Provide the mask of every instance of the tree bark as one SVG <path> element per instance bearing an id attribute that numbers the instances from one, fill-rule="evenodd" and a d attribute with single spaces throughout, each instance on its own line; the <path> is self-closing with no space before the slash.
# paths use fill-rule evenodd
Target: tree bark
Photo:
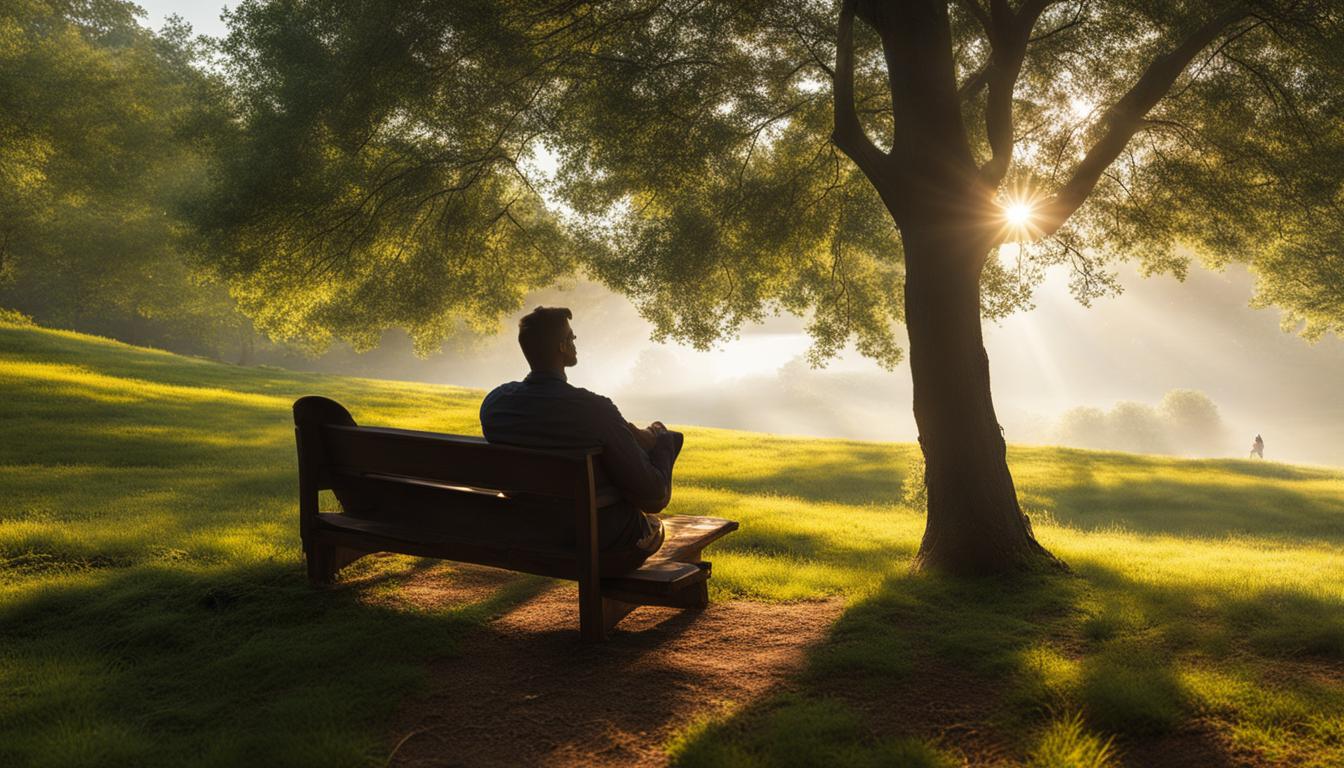
<path id="1" fill-rule="evenodd" d="M 1038 544 L 1019 506 L 1006 459 L 1006 444 L 992 404 L 988 363 L 981 332 L 980 276 L 987 257 L 1003 233 L 993 193 L 1011 157 L 1012 131 L 1011 93 L 1032 24 L 1019 25 L 996 4 L 997 34 L 1011 50 L 996 52 L 991 81 L 996 111 L 989 127 L 996 161 L 981 171 L 965 135 L 946 2 L 888 3 L 845 0 L 837 29 L 837 63 L 835 73 L 835 144 L 854 160 L 878 191 L 901 232 L 906 265 L 905 310 L 914 392 L 914 412 L 925 459 L 929 517 L 915 564 L 917 568 L 961 574 L 991 574 L 1040 564 L 1063 565 Z M 882 41 L 896 119 L 891 152 L 880 152 L 864 133 L 853 100 L 853 22 L 856 14 L 877 31 Z M 1035 2 L 1023 7 L 1033 23 L 1043 5 Z"/>
<path id="2" fill-rule="evenodd" d="M 963 575 L 982 575 L 1042 564 L 1063 566 L 1037 542 L 1019 505 L 1006 458 L 1006 443 L 992 403 L 988 361 L 982 337 L 978 280 L 991 245 L 952 221 L 945 226 L 902 232 L 907 267 L 905 291 L 906 325 L 909 336 L 914 412 L 925 462 L 929 509 L 925 532 L 916 560 L 916 568 Z"/>

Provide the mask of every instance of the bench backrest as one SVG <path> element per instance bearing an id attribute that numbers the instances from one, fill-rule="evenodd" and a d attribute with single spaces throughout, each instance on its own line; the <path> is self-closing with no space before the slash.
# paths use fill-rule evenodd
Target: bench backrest
<path id="1" fill-rule="evenodd" d="M 588 452 L 561 453 L 494 445 L 473 437 L 387 428 L 337 425 L 326 425 L 322 429 L 325 474 L 336 484 L 341 477 L 377 476 L 398 477 L 440 484 L 449 487 L 482 489 L 513 495 L 530 495 L 569 501 L 586 494 Z"/>
<path id="2" fill-rule="evenodd" d="M 555 549 L 559 530 L 577 557 L 596 549 L 596 505 L 593 462 L 600 449 L 545 451 L 488 444 L 481 438 L 397 429 L 358 426 L 345 408 L 326 398 L 309 396 L 296 401 L 294 411 L 299 459 L 301 529 L 306 530 L 318 514 L 317 492 L 331 489 L 348 515 L 425 527 L 439 532 L 518 548 Z"/>

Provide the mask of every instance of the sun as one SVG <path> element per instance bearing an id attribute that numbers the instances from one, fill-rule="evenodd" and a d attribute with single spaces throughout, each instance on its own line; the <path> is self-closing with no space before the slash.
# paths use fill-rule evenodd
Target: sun
<path id="1" fill-rule="evenodd" d="M 1033 212 L 1032 206 L 1024 202 L 1013 202 L 1003 207 L 1004 217 L 1009 225 L 1020 228 L 1025 227 L 1031 220 Z"/>

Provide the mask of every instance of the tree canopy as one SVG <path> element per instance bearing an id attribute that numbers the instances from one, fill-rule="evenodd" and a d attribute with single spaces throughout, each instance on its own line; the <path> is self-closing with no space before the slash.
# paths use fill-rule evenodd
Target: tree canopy
<path id="1" fill-rule="evenodd" d="M 904 271 L 898 227 L 878 191 L 832 140 L 838 2 L 621 0 L 601 3 L 505 2 L 250 2 L 233 11 L 224 51 L 241 129 L 224 157 L 214 197 L 201 209 L 214 263 L 237 283 L 245 305 L 271 334 L 370 342 L 386 326 L 408 326 L 426 349 L 457 326 L 491 327 L 498 314 L 517 308 L 527 290 L 580 270 L 629 295 L 661 334 L 703 346 L 775 311 L 807 315 L 819 362 L 849 343 L 886 366 L 898 362 Z M 987 262 L 981 281 L 983 314 L 993 318 L 1026 306 L 1045 266 L 1066 264 L 1082 301 L 1116 290 L 1114 261 L 1132 258 L 1145 270 L 1183 273 L 1192 253 L 1214 266 L 1243 261 L 1260 277 L 1258 301 L 1280 305 L 1308 337 L 1344 329 L 1344 240 L 1339 237 L 1344 138 L 1344 36 L 1340 9 L 1326 2 L 1025 1 L 1020 4 L 967 0 L 946 5 L 948 38 L 919 44 L 942 47 L 958 82 L 956 105 L 969 152 L 995 182 L 997 201 L 1032 205 L 1031 225 L 1002 237 L 1023 242 Z M 926 51 L 894 51 L 871 24 L 857 24 L 853 62 L 855 117 L 876 152 L 921 151 L 923 138 L 894 104 L 890 67 Z M 862 21 L 877 12 L 858 2 Z"/>
<path id="2" fill-rule="evenodd" d="M 70 3 L 47 0 L 8 0 L 0 5 L 0 305 L 22 309 L 44 323 L 113 335 L 129 341 L 160 344 L 190 352 L 220 353 L 252 335 L 249 321 L 237 312 L 224 284 L 212 279 L 186 256 L 191 229 L 182 216 L 184 201 L 202 194 L 214 137 L 226 127 L 228 114 L 223 93 L 199 65 L 205 52 L 181 22 L 171 23 L 158 35 L 139 25 L 137 6 L 116 0 Z"/>

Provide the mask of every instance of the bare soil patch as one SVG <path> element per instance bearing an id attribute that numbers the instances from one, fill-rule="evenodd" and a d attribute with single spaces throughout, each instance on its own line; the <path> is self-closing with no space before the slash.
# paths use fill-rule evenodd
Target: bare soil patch
<path id="1" fill-rule="evenodd" d="M 584 645 L 579 640 L 576 585 L 564 584 L 547 590 L 500 617 L 465 642 L 461 656 L 434 665 L 430 694 L 406 706 L 396 722 L 389 764 L 401 766 L 653 766 L 668 762 L 662 746 L 677 729 L 728 704 L 744 706 L 793 685 L 810 649 L 821 641 L 843 608 L 841 599 L 772 605 L 742 601 L 719 603 L 701 611 L 642 607 L 623 620 L 606 644 Z M 452 578 L 499 587 L 499 571 L 455 566 Z M 418 603 L 437 602 L 419 578 L 410 585 Z M 479 595 L 477 588 L 458 593 Z"/>

